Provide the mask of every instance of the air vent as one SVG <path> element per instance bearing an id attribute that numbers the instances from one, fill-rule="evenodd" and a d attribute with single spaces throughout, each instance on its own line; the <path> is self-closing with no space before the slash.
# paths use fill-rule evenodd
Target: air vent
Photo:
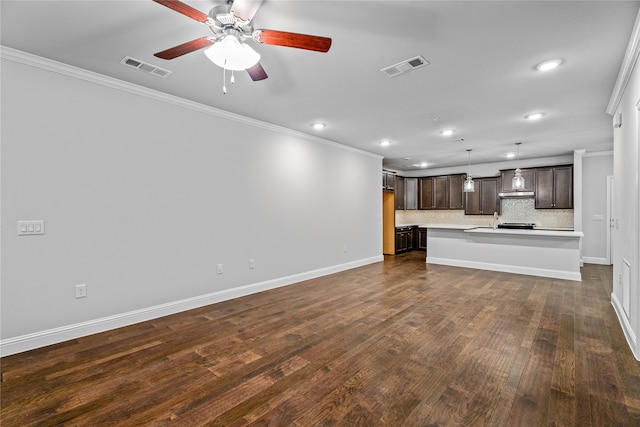
<path id="1" fill-rule="evenodd" d="M 425 66 L 429 65 L 429 63 L 424 57 L 420 56 L 416 56 L 391 66 L 381 69 L 381 71 L 390 77 L 395 77 Z"/>
<path id="2" fill-rule="evenodd" d="M 165 78 L 173 72 L 153 65 L 136 59 L 128 56 L 126 56 L 119 62 L 122 64 L 154 75 L 163 78 Z"/>

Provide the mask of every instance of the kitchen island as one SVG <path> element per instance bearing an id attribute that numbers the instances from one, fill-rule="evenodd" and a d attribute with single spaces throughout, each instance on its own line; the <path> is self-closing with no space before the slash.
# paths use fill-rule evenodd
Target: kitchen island
<path id="1" fill-rule="evenodd" d="M 581 232 L 543 229 L 523 230 L 517 229 L 497 229 L 486 227 L 467 227 L 429 226 L 427 233 L 427 263 L 514 273 L 577 281 L 581 281 L 580 266 L 580 240 L 583 235 Z"/>

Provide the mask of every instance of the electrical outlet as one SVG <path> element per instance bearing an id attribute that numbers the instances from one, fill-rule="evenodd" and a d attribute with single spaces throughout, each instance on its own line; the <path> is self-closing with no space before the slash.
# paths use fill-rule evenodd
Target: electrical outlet
<path id="1" fill-rule="evenodd" d="M 84 298 L 87 296 L 86 285 L 87 284 L 80 284 L 75 286 L 75 297 L 78 298 Z"/>
<path id="2" fill-rule="evenodd" d="M 223 264 L 217 264 L 217 274 L 223 274 Z"/>
<path id="3" fill-rule="evenodd" d="M 254 259 L 250 259 L 249 262 L 249 269 L 254 269 L 255 267 L 255 261 Z"/>

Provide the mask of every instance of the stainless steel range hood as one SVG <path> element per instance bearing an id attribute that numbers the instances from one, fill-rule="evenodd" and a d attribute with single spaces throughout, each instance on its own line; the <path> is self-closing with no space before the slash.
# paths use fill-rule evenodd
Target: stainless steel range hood
<path id="1" fill-rule="evenodd" d="M 502 192 L 497 195 L 501 198 L 533 198 L 535 194 L 534 193 L 533 191 L 527 191 L 523 192 Z"/>

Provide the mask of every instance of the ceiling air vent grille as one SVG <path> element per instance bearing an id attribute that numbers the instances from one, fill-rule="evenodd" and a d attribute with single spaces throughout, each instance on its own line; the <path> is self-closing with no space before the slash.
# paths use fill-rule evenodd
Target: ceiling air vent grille
<path id="1" fill-rule="evenodd" d="M 422 56 L 417 56 L 398 63 L 381 69 L 381 71 L 390 77 L 395 77 L 425 66 L 429 65 L 429 62 Z"/>
<path id="2" fill-rule="evenodd" d="M 136 59 L 128 56 L 126 56 L 119 62 L 122 64 L 154 75 L 163 78 L 165 78 L 173 72 L 153 65 Z"/>

